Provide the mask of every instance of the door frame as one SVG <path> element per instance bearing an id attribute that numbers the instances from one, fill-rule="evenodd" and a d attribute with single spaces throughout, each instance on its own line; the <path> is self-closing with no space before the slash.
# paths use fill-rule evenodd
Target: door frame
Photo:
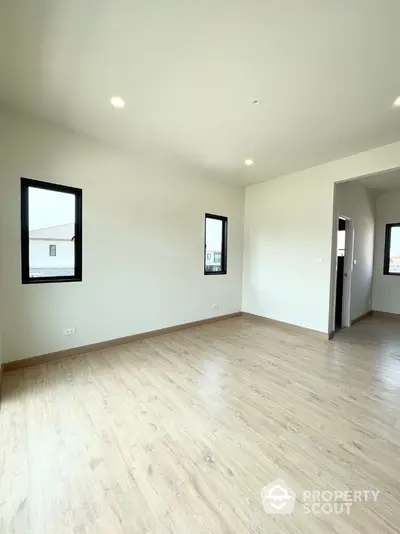
<path id="1" fill-rule="evenodd" d="M 353 260 L 354 254 L 354 226 L 352 218 L 349 217 L 340 213 L 336 213 L 336 224 L 335 228 L 336 234 L 335 260 L 334 283 L 333 314 L 333 321 L 335 316 L 336 310 L 337 271 L 338 269 L 337 242 L 337 235 L 339 224 L 339 219 L 345 220 L 346 228 L 345 226 L 346 236 L 345 246 L 344 267 L 343 289 L 342 310 L 342 328 L 349 327 L 351 326 L 351 292 L 353 268 L 354 264 Z"/>

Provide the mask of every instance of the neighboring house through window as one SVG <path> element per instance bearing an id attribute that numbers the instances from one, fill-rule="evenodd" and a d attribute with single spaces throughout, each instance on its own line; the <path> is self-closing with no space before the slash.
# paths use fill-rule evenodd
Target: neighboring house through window
<path id="1" fill-rule="evenodd" d="M 22 283 L 82 281 L 82 190 L 66 186 L 21 178 L 21 235 Z"/>
<path id="2" fill-rule="evenodd" d="M 383 275 L 400 275 L 400 223 L 386 224 L 385 248 L 384 251 L 384 264 Z"/>
<path id="3" fill-rule="evenodd" d="M 204 258 L 205 262 L 204 267 L 204 274 L 227 274 L 227 226 L 228 222 L 227 217 L 210 214 L 205 214 L 205 253 Z"/>

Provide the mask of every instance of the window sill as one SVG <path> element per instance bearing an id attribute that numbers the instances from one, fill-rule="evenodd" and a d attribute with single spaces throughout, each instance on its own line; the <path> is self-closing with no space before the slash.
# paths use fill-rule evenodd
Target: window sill
<path id="1" fill-rule="evenodd" d="M 24 285 L 43 284 L 52 283 L 75 282 L 82 282 L 82 277 L 53 277 L 49 278 L 35 278 L 23 279 L 22 282 L 23 286 Z"/>

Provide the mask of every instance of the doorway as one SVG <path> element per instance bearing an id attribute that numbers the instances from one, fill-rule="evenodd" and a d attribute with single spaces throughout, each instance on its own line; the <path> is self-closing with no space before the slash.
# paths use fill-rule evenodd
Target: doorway
<path id="1" fill-rule="evenodd" d="M 335 318 L 334 330 L 337 331 L 344 327 L 348 327 L 351 325 L 350 312 L 351 283 L 352 261 L 353 237 L 352 222 L 349 218 L 342 216 L 338 216 L 337 221 L 337 243 L 336 282 L 335 309 L 334 319 Z"/>
<path id="2" fill-rule="evenodd" d="M 346 220 L 339 217 L 338 221 L 337 236 L 337 260 L 336 283 L 336 292 L 335 315 L 335 331 L 341 329 L 343 324 L 343 299 L 344 277 L 344 264 L 345 254 L 346 232 Z"/>

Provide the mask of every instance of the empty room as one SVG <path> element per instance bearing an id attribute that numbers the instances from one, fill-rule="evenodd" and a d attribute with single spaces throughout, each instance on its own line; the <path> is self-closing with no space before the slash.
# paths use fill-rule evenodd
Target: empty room
<path id="1" fill-rule="evenodd" d="M 400 74 L 398 64 L 400 4 L 397 0 L 228 1 L 134 0 L 2 0 L 0 9 L 0 534 L 334 534 L 394 534 L 400 532 Z"/>

